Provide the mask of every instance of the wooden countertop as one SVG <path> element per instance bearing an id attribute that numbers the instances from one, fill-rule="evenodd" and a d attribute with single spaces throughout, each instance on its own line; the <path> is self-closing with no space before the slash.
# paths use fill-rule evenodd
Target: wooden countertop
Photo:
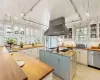
<path id="1" fill-rule="evenodd" d="M 100 51 L 100 49 L 98 49 L 86 48 L 86 50 L 96 51 Z"/>
<path id="2" fill-rule="evenodd" d="M 55 52 L 57 53 L 65 56 L 72 57 L 76 52 L 73 50 L 68 50 L 70 51 L 62 52 Z"/>
<path id="3" fill-rule="evenodd" d="M 17 60 L 21 60 L 25 61 L 25 65 L 22 67 L 21 68 L 26 75 L 27 75 L 28 79 L 29 80 L 40 80 L 47 76 L 47 75 L 53 71 L 53 68 L 52 68 L 45 64 L 40 61 L 33 58 L 31 58 L 27 56 L 22 53 L 14 52 L 14 54 L 12 56 Z"/>
<path id="4" fill-rule="evenodd" d="M 81 50 L 85 50 L 96 51 L 100 51 L 100 49 L 95 49 L 89 48 L 85 48 Z M 75 48 L 78 49 L 82 49 L 80 48 Z"/>
<path id="5" fill-rule="evenodd" d="M 44 46 L 40 44 L 37 44 L 33 46 L 31 45 L 24 45 L 23 48 L 20 48 L 20 46 L 15 46 L 11 49 L 18 50 L 22 50 L 26 49 L 37 48 L 44 47 Z"/>
<path id="6" fill-rule="evenodd" d="M 33 58 L 31 58 L 27 56 L 22 53 L 18 53 L 18 52 L 15 53 L 11 56 L 5 47 L 0 47 L 0 80 L 27 80 L 27 76 L 28 78 L 28 80 L 40 80 L 47 76 L 47 75 L 53 71 L 53 68 L 52 68 L 45 64 L 40 61 L 37 60 Z M 25 61 L 25 65 L 24 66 L 20 68 L 17 64 L 16 61 L 13 59 L 20 60 L 21 60 Z M 13 58 L 14 56 L 14 59 Z"/>
<path id="7" fill-rule="evenodd" d="M 27 80 L 27 76 L 25 74 L 17 64 L 16 62 L 10 54 L 8 54 L 8 52 L 5 47 L 0 47 L 0 80 Z"/>
<path id="8" fill-rule="evenodd" d="M 55 51 L 51 51 L 47 49 L 42 49 L 40 50 L 45 51 L 57 54 L 59 55 L 71 57 L 75 54 L 76 54 L 76 51 L 72 50 L 71 50 L 64 52 L 60 52 L 62 51 L 57 52 L 55 49 Z"/>

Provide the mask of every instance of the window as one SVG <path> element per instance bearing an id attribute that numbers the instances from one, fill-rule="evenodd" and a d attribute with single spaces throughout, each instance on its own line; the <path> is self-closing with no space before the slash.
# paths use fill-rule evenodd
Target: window
<path id="1" fill-rule="evenodd" d="M 84 28 L 76 28 L 76 34 L 75 39 L 77 43 L 82 42 L 86 42 L 87 40 L 87 27 L 82 27 Z"/>

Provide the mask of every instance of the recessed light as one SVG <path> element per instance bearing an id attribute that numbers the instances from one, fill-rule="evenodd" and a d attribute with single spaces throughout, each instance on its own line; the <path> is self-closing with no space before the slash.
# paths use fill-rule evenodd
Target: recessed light
<path id="1" fill-rule="evenodd" d="M 21 16 L 24 16 L 23 12 L 22 14 L 21 12 Z"/>
<path id="2" fill-rule="evenodd" d="M 87 16 L 90 16 L 89 13 L 86 13 Z"/>
<path id="3" fill-rule="evenodd" d="M 16 20 L 19 18 L 15 17 Z"/>
<path id="4" fill-rule="evenodd" d="M 14 23 L 13 21 L 12 23 Z"/>
<path id="5" fill-rule="evenodd" d="M 8 17 L 10 17 L 10 14 L 7 14 Z"/>

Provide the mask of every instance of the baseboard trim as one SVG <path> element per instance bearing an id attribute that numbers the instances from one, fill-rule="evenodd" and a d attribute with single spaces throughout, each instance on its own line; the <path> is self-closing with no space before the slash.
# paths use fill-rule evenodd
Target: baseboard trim
<path id="1" fill-rule="evenodd" d="M 87 66 L 89 67 L 100 70 L 100 68 L 89 65 Z"/>

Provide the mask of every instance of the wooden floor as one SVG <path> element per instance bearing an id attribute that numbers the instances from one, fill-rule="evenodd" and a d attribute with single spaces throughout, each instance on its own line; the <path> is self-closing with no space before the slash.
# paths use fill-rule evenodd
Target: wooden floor
<path id="1" fill-rule="evenodd" d="M 75 76 L 73 80 L 100 80 L 100 70 L 95 69 L 82 65 L 78 64 L 77 67 L 77 71 Z M 54 75 L 53 78 L 53 80 L 63 80 L 58 77 Z"/>

